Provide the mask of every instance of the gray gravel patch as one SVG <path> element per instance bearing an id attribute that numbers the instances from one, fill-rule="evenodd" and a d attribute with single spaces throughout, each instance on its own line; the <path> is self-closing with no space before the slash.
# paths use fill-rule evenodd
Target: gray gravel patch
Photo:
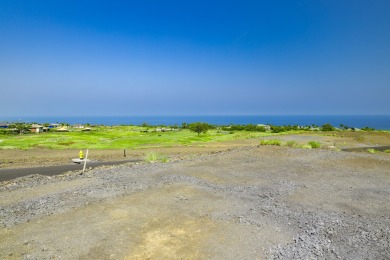
<path id="1" fill-rule="evenodd" d="M 77 186 L 47 193 L 41 196 L 29 197 L 4 205 L 0 204 L 0 225 L 4 230 L 49 215 L 57 214 L 122 196 L 130 196 L 139 192 L 174 185 L 184 185 L 216 195 L 229 202 L 231 206 L 221 211 L 212 212 L 206 216 L 213 220 L 225 223 L 234 223 L 243 227 L 251 227 L 257 232 L 263 228 L 273 226 L 292 233 L 289 242 L 274 243 L 267 248 L 263 255 L 269 259 L 390 259 L 390 253 L 390 207 L 388 200 L 390 179 L 390 157 L 369 154 L 345 153 L 335 151 L 295 149 L 284 147 L 247 147 L 211 155 L 167 163 L 137 164 L 96 168 L 85 173 L 72 172 L 59 176 L 51 177 L 36 175 L 21 178 L 0 184 L 0 195 L 30 189 L 37 189 L 51 185 L 61 185 L 73 181 L 87 180 Z M 25 255 L 24 259 L 45 259 L 37 253 L 33 255 Z M 177 203 L 187 200 L 186 194 L 174 196 Z M 362 205 L 359 195 L 370 205 Z M 248 253 L 237 252 L 238 256 L 248 256 Z M 259 257 L 254 253 L 250 253 L 251 258 Z M 255 245 L 256 241 L 248 239 Z"/>

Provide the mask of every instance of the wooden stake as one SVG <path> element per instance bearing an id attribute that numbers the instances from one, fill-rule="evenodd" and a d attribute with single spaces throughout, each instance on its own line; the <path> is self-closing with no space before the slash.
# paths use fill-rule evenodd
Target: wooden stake
<path id="1" fill-rule="evenodd" d="M 85 157 L 84 161 L 83 174 L 85 172 L 87 159 L 88 159 L 88 153 L 89 149 L 87 149 L 86 153 L 86 157 Z"/>

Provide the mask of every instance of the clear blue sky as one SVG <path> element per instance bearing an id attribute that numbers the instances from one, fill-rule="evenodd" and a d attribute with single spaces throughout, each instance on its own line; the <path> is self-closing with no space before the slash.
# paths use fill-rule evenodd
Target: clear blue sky
<path id="1" fill-rule="evenodd" d="M 41 0 L 37 1 L 1 0 L 0 5 L 0 116 L 139 115 L 210 115 L 339 114 L 390 114 L 390 0 L 342 0 L 202 1 L 96 1 L 69 0 L 63 1 Z"/>

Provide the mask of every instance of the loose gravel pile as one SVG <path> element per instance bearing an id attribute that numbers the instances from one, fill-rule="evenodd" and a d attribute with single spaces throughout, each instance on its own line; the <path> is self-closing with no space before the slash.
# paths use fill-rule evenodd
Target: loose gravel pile
<path id="1" fill-rule="evenodd" d="M 0 209 L 0 259 L 70 259 L 74 258 L 121 259 L 189 258 L 204 259 L 390 259 L 390 157 L 386 155 L 350 153 L 322 150 L 312 150 L 262 146 L 240 148 L 215 154 L 165 163 L 152 163 L 130 164 L 125 166 L 103 167 L 85 172 L 70 172 L 60 176 L 50 177 L 33 175 L 2 183 L 0 187 L 1 204 Z M 43 230 L 57 221 L 59 227 L 50 227 L 49 233 Z M 73 228 L 83 236 L 72 234 Z M 81 215 L 85 220 L 75 219 Z"/>

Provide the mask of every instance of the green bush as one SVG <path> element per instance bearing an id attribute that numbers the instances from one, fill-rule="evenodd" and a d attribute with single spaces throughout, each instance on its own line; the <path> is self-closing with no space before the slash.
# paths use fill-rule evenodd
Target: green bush
<path id="1" fill-rule="evenodd" d="M 369 131 L 370 132 L 376 130 L 374 128 L 370 128 L 367 126 L 361 129 L 364 131 Z"/>
<path id="2" fill-rule="evenodd" d="M 224 131 L 244 131 L 261 132 L 266 132 L 266 130 L 264 126 L 260 126 L 251 124 L 247 125 L 235 125 L 223 126 L 221 129 Z"/>
<path id="3" fill-rule="evenodd" d="M 295 141 L 294 140 L 286 142 L 286 145 L 290 147 L 297 147 L 298 145 L 299 144 Z"/>
<path id="4" fill-rule="evenodd" d="M 279 133 L 284 132 L 286 131 L 284 127 L 282 126 L 271 126 L 272 133 Z"/>
<path id="5" fill-rule="evenodd" d="M 320 148 L 321 146 L 321 144 L 319 142 L 315 141 L 311 141 L 307 143 L 309 144 L 308 145 L 312 146 L 310 147 L 313 148 Z"/>
<path id="6" fill-rule="evenodd" d="M 260 144 L 263 145 L 274 145 L 279 146 L 281 145 L 281 141 L 278 139 L 270 139 L 266 140 L 264 139 L 260 141 Z"/>
<path id="7" fill-rule="evenodd" d="M 166 156 L 160 153 L 155 152 L 151 152 L 147 154 L 146 155 L 144 159 L 147 162 L 152 162 L 150 163 L 159 162 L 168 162 L 169 160 L 170 159 Z"/>
<path id="8" fill-rule="evenodd" d="M 390 149 L 388 149 L 383 152 L 387 153 L 390 153 Z"/>
<path id="9" fill-rule="evenodd" d="M 378 151 L 374 149 L 367 149 L 367 152 L 372 153 L 377 153 Z"/>
<path id="10" fill-rule="evenodd" d="M 324 124 L 321 128 L 322 131 L 334 131 L 335 129 L 331 124 L 327 123 L 328 124 Z"/>

